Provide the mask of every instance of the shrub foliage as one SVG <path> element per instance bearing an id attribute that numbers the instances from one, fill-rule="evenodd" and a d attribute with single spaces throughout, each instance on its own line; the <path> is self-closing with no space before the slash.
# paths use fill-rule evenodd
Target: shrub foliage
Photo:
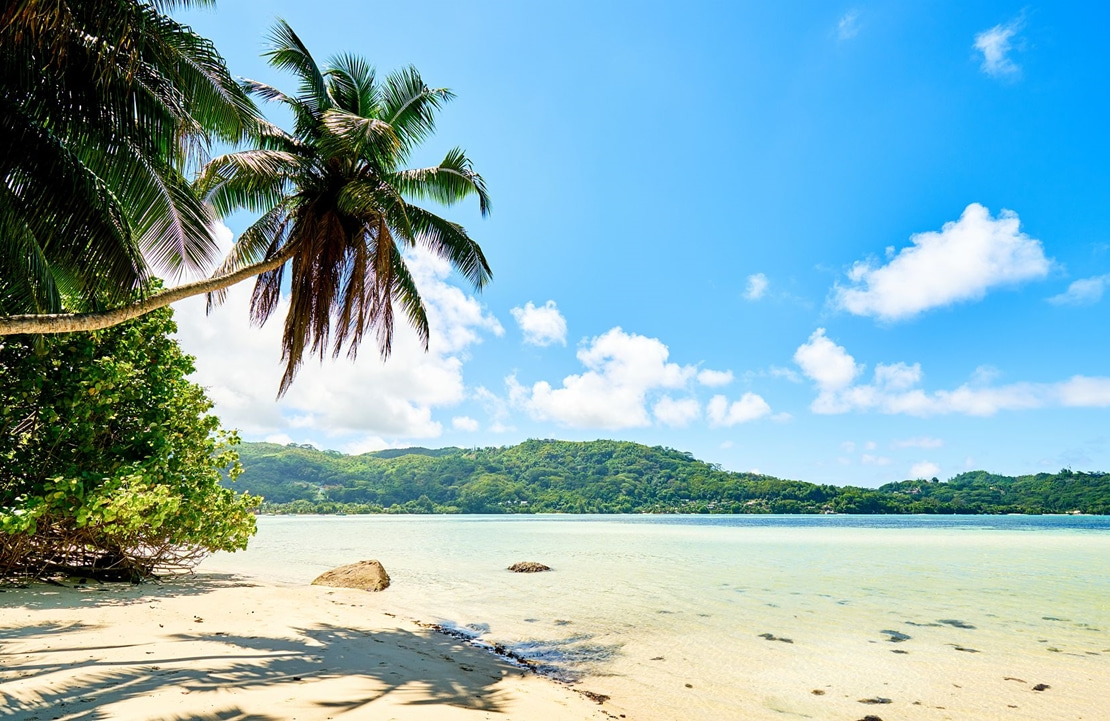
<path id="1" fill-rule="evenodd" d="M 60 572 L 78 572 L 104 578 L 139 578 L 159 573 L 189 570 L 210 551 L 243 549 L 256 528 L 253 510 L 260 499 L 220 486 L 221 470 L 233 479 L 241 470 L 233 445 L 239 442 L 235 435 L 223 433 L 202 388 L 186 379 L 193 370 L 193 359 L 183 353 L 171 335 L 177 328 L 167 307 L 123 325 L 98 332 L 39 337 L 15 336 L 4 338 L 0 347 L 0 575 L 41 575 Z"/>

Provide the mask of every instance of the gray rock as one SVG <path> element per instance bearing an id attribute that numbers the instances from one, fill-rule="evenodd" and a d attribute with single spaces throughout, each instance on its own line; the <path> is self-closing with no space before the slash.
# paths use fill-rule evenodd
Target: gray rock
<path id="1" fill-rule="evenodd" d="M 551 571 L 551 568 L 541 563 L 528 561 L 515 563 L 508 568 L 508 570 L 518 573 L 530 573 Z"/>
<path id="2" fill-rule="evenodd" d="M 312 581 L 312 585 L 334 587 L 362 589 L 368 591 L 382 591 L 390 585 L 390 578 L 378 560 L 367 560 L 343 566 L 324 573 Z"/>

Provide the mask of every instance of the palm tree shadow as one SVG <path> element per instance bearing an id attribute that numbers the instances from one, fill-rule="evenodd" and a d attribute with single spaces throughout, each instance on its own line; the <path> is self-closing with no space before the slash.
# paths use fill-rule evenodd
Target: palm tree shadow
<path id="1" fill-rule="evenodd" d="M 395 700 L 404 705 L 442 704 L 479 711 L 498 712 L 505 708 L 508 693 L 496 687 L 511 668 L 481 651 L 429 630 L 409 631 L 399 628 L 371 633 L 323 624 L 295 630 L 297 637 L 264 636 L 250 637 L 212 633 L 173 635 L 158 646 L 159 655 L 152 657 L 137 649 L 131 655 L 111 661 L 92 658 L 74 663 L 50 660 L 51 648 L 21 664 L 10 659 L 0 667 L 0 680 L 20 680 L 31 691 L 15 695 L 0 685 L 0 718 L 52 718 L 62 708 L 67 719 L 92 721 L 111 717 L 112 705 L 173 688 L 192 694 L 213 694 L 233 688 L 237 693 L 288 685 L 288 695 L 308 701 L 332 714 L 358 709 L 385 697 L 402 692 Z M 224 721 L 267 721 L 272 718 L 251 708 L 248 702 L 204 715 L 166 716 L 162 719 L 199 718 Z M 344 684 L 342 693 L 323 681 L 358 678 L 360 684 Z M 38 627 L 43 637 L 65 632 L 66 627 Z M 54 674 L 63 671 L 68 675 L 60 684 Z"/>
<path id="2" fill-rule="evenodd" d="M 202 595 L 218 589 L 237 587 L 253 587 L 259 585 L 236 574 L 216 573 L 204 573 L 170 577 L 134 584 L 123 582 L 94 582 L 70 586 L 66 584 L 49 585 L 37 582 L 6 588 L 2 606 L 41 609 L 80 606 L 96 607 L 103 606 L 124 606 L 142 604 L 167 595 L 180 596 Z"/>

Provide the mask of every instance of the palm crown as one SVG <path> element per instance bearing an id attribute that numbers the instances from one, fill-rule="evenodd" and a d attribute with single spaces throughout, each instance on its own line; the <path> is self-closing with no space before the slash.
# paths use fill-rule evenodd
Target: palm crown
<path id="1" fill-rule="evenodd" d="M 414 204 L 413 200 L 428 200 L 446 206 L 476 195 L 484 217 L 490 209 L 485 184 L 461 149 L 452 149 L 437 167 L 406 169 L 411 151 L 434 130 L 435 112 L 454 96 L 448 90 L 427 88 L 414 67 L 394 72 L 381 81 L 362 58 L 339 54 L 321 69 L 287 22 L 279 21 L 270 35 L 269 64 L 293 73 L 300 83 L 294 96 L 263 83 L 245 80 L 243 88 L 258 98 L 282 103 L 293 113 L 294 129 L 290 134 L 268 123 L 259 134 L 257 148 L 227 154 L 208 162 L 197 181 L 198 188 L 221 216 L 242 208 L 262 214 L 239 238 L 217 273 L 228 273 L 263 261 L 286 258 L 290 261 L 258 275 L 251 302 L 251 321 L 263 324 L 278 307 L 284 282 L 289 281 L 290 305 L 285 321 L 282 351 L 286 367 L 278 393 L 286 392 L 306 353 L 339 355 L 345 345 L 353 358 L 366 332 L 375 332 L 383 358 L 390 354 L 394 326 L 394 302 L 399 305 L 427 349 L 429 330 L 426 311 L 404 257 L 404 250 L 418 244 L 446 259 L 478 290 L 492 277 L 484 253 L 463 227 Z M 210 303 L 221 301 L 223 290 L 209 296 Z"/>
<path id="2" fill-rule="evenodd" d="M 95 310 L 127 301 L 144 292 L 153 270 L 175 277 L 185 270 L 206 270 L 220 255 L 210 229 L 215 218 L 191 190 L 185 174 L 198 165 L 211 138 L 239 142 L 259 119 L 254 106 L 229 73 L 212 44 L 162 13 L 161 8 L 211 4 L 206 0 L 11 0 L 0 11 L 0 228 L 0 315 Z"/>

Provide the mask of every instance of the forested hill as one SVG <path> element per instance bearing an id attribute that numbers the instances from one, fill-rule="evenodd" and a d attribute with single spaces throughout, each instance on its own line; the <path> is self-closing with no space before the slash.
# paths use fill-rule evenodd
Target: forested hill
<path id="1" fill-rule="evenodd" d="M 946 482 L 916 480 L 889 484 L 877 489 L 812 484 L 755 474 L 726 472 L 678 450 L 617 441 L 572 442 L 532 439 L 516 446 L 501 448 L 394 449 L 354 456 L 293 444 L 245 443 L 238 449 L 245 471 L 234 487 L 266 497 L 266 511 L 292 513 L 529 513 L 536 512 L 611 513 L 669 512 L 682 513 L 1060 513 L 1075 512 L 1110 514 L 1110 474 L 1070 472 L 1013 477 L 994 475 L 980 471 L 962 474 Z"/>

